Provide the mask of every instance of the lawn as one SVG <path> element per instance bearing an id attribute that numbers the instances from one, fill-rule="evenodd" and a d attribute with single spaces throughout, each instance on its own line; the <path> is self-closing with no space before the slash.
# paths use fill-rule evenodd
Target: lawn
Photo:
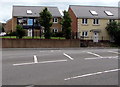
<path id="1" fill-rule="evenodd" d="M 16 36 L 1 36 L 0 38 L 16 38 Z M 51 39 L 66 39 L 63 37 L 51 37 Z M 35 36 L 34 39 L 45 39 L 44 37 L 39 38 L 41 37 L 38 36 Z M 24 39 L 32 39 L 34 38 L 26 36 L 24 37 L 22 38 Z"/>

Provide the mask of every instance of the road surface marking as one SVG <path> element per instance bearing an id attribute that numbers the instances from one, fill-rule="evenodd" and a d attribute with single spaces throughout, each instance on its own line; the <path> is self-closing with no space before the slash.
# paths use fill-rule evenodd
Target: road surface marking
<path id="1" fill-rule="evenodd" d="M 71 60 L 74 60 L 72 57 L 65 53 L 62 54 L 67 57 Z"/>
<path id="2" fill-rule="evenodd" d="M 63 79 L 67 81 L 68 80 L 80 78 L 85 77 L 96 75 L 107 73 L 119 71 L 120 69 L 113 69 L 115 70 L 110 70 L 99 72 L 86 74 L 78 76 L 67 78 Z"/>
<path id="3" fill-rule="evenodd" d="M 107 57 L 101 57 L 103 58 L 97 57 L 89 58 L 85 58 L 83 59 L 88 60 L 101 59 L 118 59 L 118 56 L 109 56 Z"/>
<path id="4" fill-rule="evenodd" d="M 120 53 L 113 51 L 107 51 L 109 52 L 117 54 L 120 54 Z"/>
<path id="5" fill-rule="evenodd" d="M 98 57 L 102 58 L 103 57 L 95 53 L 91 52 L 86 52 L 89 54 L 91 54 Z"/>
<path id="6" fill-rule="evenodd" d="M 27 87 L 34 87 L 34 85 L 27 85 L 29 86 L 24 86 Z"/>
<path id="7" fill-rule="evenodd" d="M 54 52 L 52 49 L 50 52 Z"/>
<path id="8" fill-rule="evenodd" d="M 38 60 L 35 54 L 34 56 L 34 63 L 38 63 Z"/>
<path id="9" fill-rule="evenodd" d="M 35 62 L 25 63 L 13 64 L 13 66 L 18 66 L 27 65 L 36 64 L 49 63 L 53 63 L 62 62 L 66 62 L 68 60 L 54 60 L 52 61 L 44 61 L 36 63 Z"/>
<path id="10" fill-rule="evenodd" d="M 46 51 L 38 51 L 41 52 L 48 52 Z"/>

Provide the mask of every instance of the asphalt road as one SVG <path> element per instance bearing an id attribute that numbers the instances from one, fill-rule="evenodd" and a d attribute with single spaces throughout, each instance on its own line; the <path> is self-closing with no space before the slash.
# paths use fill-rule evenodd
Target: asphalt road
<path id="1" fill-rule="evenodd" d="M 27 49 L 23 48 L 25 49 L 3 49 L 2 52 L 2 84 L 5 85 L 31 85 L 29 84 L 38 85 L 118 85 L 118 72 L 120 69 L 118 66 L 118 61 L 119 57 L 118 54 L 120 54 L 118 51 L 118 49 L 75 49 L 48 49 Z"/>

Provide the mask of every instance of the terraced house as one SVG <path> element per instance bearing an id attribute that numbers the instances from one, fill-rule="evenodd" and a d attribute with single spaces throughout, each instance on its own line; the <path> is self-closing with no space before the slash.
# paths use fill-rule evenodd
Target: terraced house
<path id="1" fill-rule="evenodd" d="M 74 37 L 80 38 L 86 40 L 92 40 L 94 42 L 98 42 L 102 40 L 103 41 L 110 41 L 111 39 L 106 29 L 105 29 L 108 23 L 114 21 L 118 21 L 118 7 L 112 7 L 96 6 L 88 6 L 74 5 L 70 5 L 68 10 L 72 20 L 72 31 L 74 35 Z"/>
<path id="2" fill-rule="evenodd" d="M 10 30 L 14 31 L 16 30 L 16 26 L 19 25 L 21 25 L 25 30 L 26 28 L 27 34 L 28 36 L 32 36 L 32 34 L 40 35 L 39 34 L 41 33 L 38 31 L 44 32 L 44 28 L 42 27 L 38 24 L 39 17 L 39 13 L 42 11 L 43 11 L 44 8 L 47 7 L 49 12 L 52 14 L 53 19 L 51 20 L 53 23 L 52 28 L 51 26 L 51 31 L 53 32 L 57 32 L 61 31 L 61 24 L 60 26 L 61 17 L 62 17 L 57 7 L 53 7 L 41 6 L 13 6 L 13 9 L 11 23 L 12 21 L 11 26 L 13 27 L 11 27 L 12 29 Z M 34 29 L 34 34 L 33 32 Z M 41 31 L 40 29 L 41 27 Z"/>

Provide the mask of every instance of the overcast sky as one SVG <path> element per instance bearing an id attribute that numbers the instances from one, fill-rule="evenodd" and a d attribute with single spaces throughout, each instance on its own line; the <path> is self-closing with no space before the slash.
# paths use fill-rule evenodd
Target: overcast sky
<path id="1" fill-rule="evenodd" d="M 12 19 L 12 6 L 14 5 L 18 5 L 22 6 L 20 5 L 29 6 L 57 6 L 60 10 L 61 13 L 63 10 L 67 10 L 70 4 L 71 5 L 85 5 L 100 6 L 118 6 L 118 3 L 120 0 L 0 0 L 0 22 L 4 22 L 10 19 L 11 17 Z"/>

